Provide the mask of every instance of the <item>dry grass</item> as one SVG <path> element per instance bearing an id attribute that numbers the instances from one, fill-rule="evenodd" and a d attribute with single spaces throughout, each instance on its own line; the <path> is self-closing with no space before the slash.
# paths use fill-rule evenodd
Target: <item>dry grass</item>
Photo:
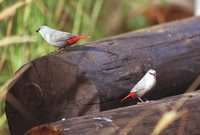
<path id="1" fill-rule="evenodd" d="M 18 44 L 22 43 L 20 44 L 31 42 L 37 42 L 38 40 L 36 36 L 31 36 L 26 35 L 22 36 L 12 36 L 4 38 L 1 40 L 0 41 L 0 47 L 4 47 L 12 44 Z"/>

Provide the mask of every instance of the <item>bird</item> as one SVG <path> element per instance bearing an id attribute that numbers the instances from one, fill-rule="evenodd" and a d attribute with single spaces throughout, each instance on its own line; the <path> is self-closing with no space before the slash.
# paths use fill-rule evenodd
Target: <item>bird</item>
<path id="1" fill-rule="evenodd" d="M 89 36 L 79 36 L 71 34 L 71 33 L 59 31 L 60 30 L 56 30 L 48 26 L 43 26 L 39 27 L 36 31 L 37 32 L 39 32 L 41 36 L 42 36 L 44 40 L 46 40 L 49 44 L 59 48 L 63 48 L 70 45 L 74 44 L 81 39 L 86 39 L 91 37 Z"/>
<path id="2" fill-rule="evenodd" d="M 140 98 L 143 96 L 153 88 L 156 84 L 156 71 L 153 69 L 149 69 L 147 72 L 139 82 L 132 88 L 130 92 L 126 97 L 121 100 L 121 102 L 122 102 L 131 97 L 133 98 L 137 98 L 142 102 L 144 101 Z"/>

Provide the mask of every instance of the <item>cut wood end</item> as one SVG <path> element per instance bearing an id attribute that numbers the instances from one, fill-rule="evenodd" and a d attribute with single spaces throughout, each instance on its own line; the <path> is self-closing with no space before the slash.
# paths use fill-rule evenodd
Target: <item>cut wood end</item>
<path id="1" fill-rule="evenodd" d="M 34 127 L 26 132 L 25 135 L 63 135 L 63 131 L 57 127 L 56 126 L 48 125 L 44 125 L 40 126 Z"/>

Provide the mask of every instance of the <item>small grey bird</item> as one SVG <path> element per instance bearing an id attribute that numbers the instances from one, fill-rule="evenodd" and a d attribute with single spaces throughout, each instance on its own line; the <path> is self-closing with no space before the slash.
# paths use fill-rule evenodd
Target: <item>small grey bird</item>
<path id="1" fill-rule="evenodd" d="M 43 38 L 45 40 L 50 44 L 56 47 L 62 48 L 73 44 L 80 40 L 81 39 L 86 39 L 91 37 L 89 36 L 77 36 L 67 32 L 64 32 L 56 30 L 47 26 L 42 26 L 35 32 L 39 32 Z"/>
<path id="2" fill-rule="evenodd" d="M 146 74 L 144 76 L 131 90 L 128 96 L 127 96 L 120 101 L 123 101 L 130 97 L 134 98 L 138 98 L 141 102 L 143 102 L 141 98 L 139 97 L 141 97 L 151 90 L 155 85 L 156 83 L 156 71 L 152 69 L 148 70 Z"/>

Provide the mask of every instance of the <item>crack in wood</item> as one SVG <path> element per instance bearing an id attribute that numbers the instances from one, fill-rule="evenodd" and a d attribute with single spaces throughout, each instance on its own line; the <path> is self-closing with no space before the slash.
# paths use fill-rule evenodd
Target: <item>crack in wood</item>
<path id="1" fill-rule="evenodd" d="M 40 76 L 39 72 L 36 66 L 34 60 L 32 63 L 33 69 L 34 69 L 36 73 L 38 78 L 39 78 L 40 82 L 42 80 Z"/>
<path id="2" fill-rule="evenodd" d="M 124 66 L 118 65 L 118 66 L 110 67 L 102 69 L 103 70 L 107 71 L 111 70 L 115 70 Z"/>
<path id="3" fill-rule="evenodd" d="M 136 49 L 140 49 L 153 47 L 167 45 L 165 44 L 173 45 L 173 43 L 178 42 L 180 42 L 184 40 L 193 39 L 200 38 L 200 35 L 196 35 L 189 37 L 175 40 L 173 40 L 169 42 L 163 42 L 155 44 L 153 44 L 146 46 L 142 47 L 134 48 L 134 51 Z"/>

